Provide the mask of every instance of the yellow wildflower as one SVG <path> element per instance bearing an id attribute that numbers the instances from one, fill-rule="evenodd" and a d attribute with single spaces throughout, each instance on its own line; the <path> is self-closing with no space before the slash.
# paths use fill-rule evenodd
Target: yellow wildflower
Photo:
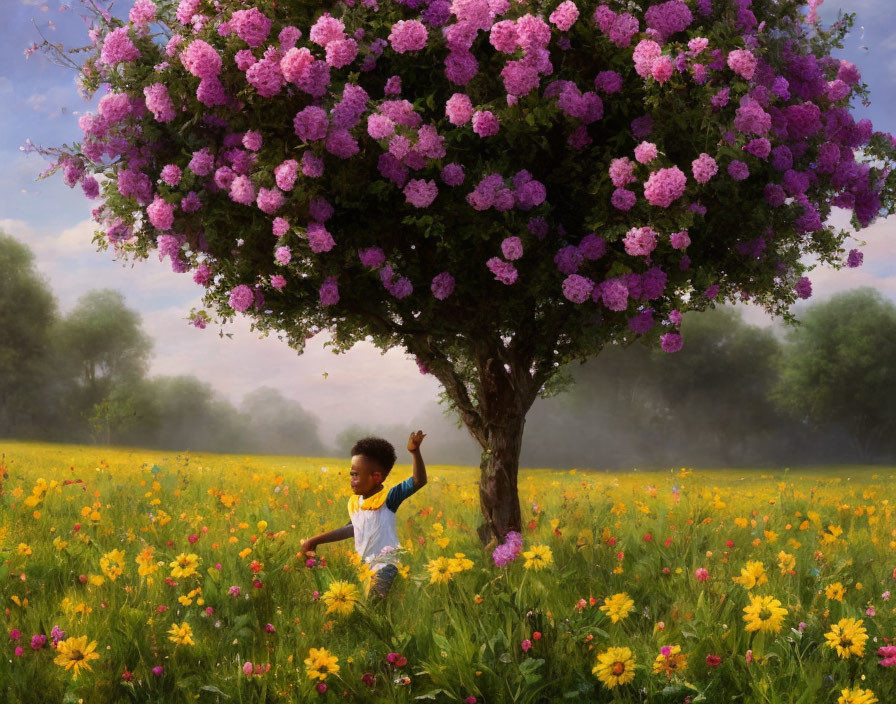
<path id="1" fill-rule="evenodd" d="M 310 679 L 324 680 L 330 674 L 337 674 L 340 668 L 338 664 L 338 658 L 330 653 L 325 649 L 310 648 L 309 657 L 304 660 L 307 674 Z"/>
<path id="2" fill-rule="evenodd" d="M 336 612 L 341 615 L 347 615 L 353 611 L 359 598 L 359 591 L 355 585 L 344 581 L 334 581 L 330 585 L 327 591 L 323 594 L 321 598 L 327 605 L 326 613 Z"/>
<path id="3" fill-rule="evenodd" d="M 762 562 L 756 561 L 748 561 L 745 567 L 741 568 L 741 573 L 739 577 L 734 577 L 733 581 L 743 586 L 748 590 L 766 583 L 768 580 L 764 570 L 764 566 Z"/>
<path id="4" fill-rule="evenodd" d="M 540 570 L 553 563 L 552 551 L 548 545 L 533 545 L 531 549 L 522 553 L 526 560 L 524 564 L 524 568 L 529 569 Z"/>
<path id="5" fill-rule="evenodd" d="M 199 562 L 199 557 L 195 554 L 186 554 L 182 553 L 168 565 L 172 568 L 171 573 L 171 578 L 186 578 L 197 574 L 197 569 Z"/>
<path id="6" fill-rule="evenodd" d="M 629 683 L 634 679 L 635 671 L 635 662 L 631 650 L 626 647 L 611 647 L 606 651 L 597 655 L 597 664 L 593 667 L 592 672 L 607 688 L 611 689 L 617 686 Z"/>
<path id="7" fill-rule="evenodd" d="M 841 658 L 848 659 L 852 654 L 863 658 L 865 643 L 868 638 L 866 631 L 862 625 L 863 621 L 850 618 L 842 618 L 837 624 L 833 624 L 830 631 L 825 634 L 826 645 L 835 650 Z"/>
<path id="8" fill-rule="evenodd" d="M 794 555 L 789 554 L 782 550 L 778 554 L 778 564 L 782 575 L 788 574 L 795 569 L 796 560 Z"/>
<path id="9" fill-rule="evenodd" d="M 103 573 L 112 581 L 114 581 L 123 574 L 123 567 L 125 560 L 125 555 L 120 549 L 115 549 L 103 555 L 100 561 L 100 566 Z"/>
<path id="10" fill-rule="evenodd" d="M 846 588 L 838 581 L 827 586 L 825 590 L 825 595 L 828 600 L 835 600 L 839 602 L 842 602 L 846 592 Z"/>
<path id="11" fill-rule="evenodd" d="M 656 658 L 653 665 L 653 672 L 656 674 L 664 673 L 670 680 L 673 675 L 686 669 L 687 665 L 687 655 L 681 652 L 681 647 L 677 645 L 669 647 L 667 652 L 660 653 Z"/>
<path id="12" fill-rule="evenodd" d="M 858 688 L 853 690 L 847 689 L 841 690 L 841 695 L 838 699 L 837 704 L 874 704 L 879 701 L 870 689 L 864 689 Z"/>
<path id="13" fill-rule="evenodd" d="M 449 560 L 444 557 L 439 557 L 429 561 L 426 567 L 431 576 L 430 584 L 437 583 L 445 583 L 451 580 L 452 574 L 451 566 Z"/>
<path id="14" fill-rule="evenodd" d="M 192 639 L 193 632 L 190 626 L 187 622 L 183 622 L 180 626 L 173 624 L 168 631 L 169 635 L 169 640 L 179 645 L 196 645 Z"/>
<path id="15" fill-rule="evenodd" d="M 605 612 L 611 618 L 612 624 L 625 619 L 633 608 L 634 603 L 627 593 L 623 592 L 605 598 L 604 603 L 599 609 Z"/>
<path id="16" fill-rule="evenodd" d="M 81 669 L 92 670 L 88 662 L 99 658 L 99 654 L 94 651 L 98 643 L 92 640 L 89 644 L 86 636 L 73 637 L 59 642 L 57 646 L 57 654 L 54 659 L 54 663 L 63 667 L 67 670 L 73 670 L 73 679 L 77 679 Z"/>
<path id="17" fill-rule="evenodd" d="M 782 607 L 779 600 L 771 596 L 756 596 L 750 595 L 751 603 L 743 609 L 744 614 L 743 620 L 747 623 L 745 631 L 761 631 L 765 633 L 777 633 L 781 631 L 783 617 L 787 615 L 787 610 Z"/>

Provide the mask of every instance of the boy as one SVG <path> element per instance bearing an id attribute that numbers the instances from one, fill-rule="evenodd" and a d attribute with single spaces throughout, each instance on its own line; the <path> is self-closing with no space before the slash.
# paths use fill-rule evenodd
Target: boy
<path id="1" fill-rule="evenodd" d="M 348 503 L 350 522 L 340 528 L 310 538 L 301 545 L 305 554 L 312 554 L 318 545 L 354 537 L 356 550 L 375 573 L 371 587 L 375 595 L 381 597 L 387 593 L 397 573 L 397 567 L 393 564 L 377 558 L 400 546 L 397 535 L 395 513 L 402 502 L 427 483 L 426 469 L 419 448 L 425 435 L 419 430 L 409 436 L 408 449 L 413 458 L 413 475 L 387 491 L 383 486 L 396 460 L 395 450 L 389 442 L 383 439 L 370 437 L 357 441 L 352 448 L 350 479 L 353 494 Z"/>

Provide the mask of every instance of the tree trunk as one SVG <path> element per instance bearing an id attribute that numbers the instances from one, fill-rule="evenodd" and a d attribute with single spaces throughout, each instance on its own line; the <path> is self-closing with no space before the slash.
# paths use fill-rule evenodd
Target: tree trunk
<path id="1" fill-rule="evenodd" d="M 486 430 L 487 447 L 482 456 L 480 485 L 479 489 L 481 509 L 484 521 L 477 530 L 483 545 L 493 539 L 502 542 L 508 531 L 521 531 L 521 516 L 517 483 L 519 462 L 525 417 L 508 411 L 507 415 L 492 424 L 487 423 Z"/>
<path id="2" fill-rule="evenodd" d="M 481 466 L 480 501 L 484 522 L 478 529 L 480 540 L 485 544 L 494 539 L 501 542 L 509 531 L 521 531 L 521 515 L 517 487 L 519 460 L 526 414 L 533 400 L 527 377 L 519 375 L 519 370 L 504 366 L 496 356 L 479 359 L 478 367 L 481 389 L 479 401 L 482 430 L 480 441 L 484 450 Z"/>
<path id="3" fill-rule="evenodd" d="M 514 356 L 509 350 L 494 346 L 476 345 L 470 352 L 478 380 L 465 380 L 447 357 L 432 349 L 426 338 L 410 338 L 407 348 L 418 360 L 426 363 L 445 388 L 466 428 L 483 449 L 480 482 L 480 504 L 483 522 L 476 530 L 484 546 L 491 541 L 503 541 L 509 531 L 521 532 L 521 516 L 517 483 L 519 460 L 526 414 L 536 397 L 540 383 L 530 375 L 531 357 Z"/>

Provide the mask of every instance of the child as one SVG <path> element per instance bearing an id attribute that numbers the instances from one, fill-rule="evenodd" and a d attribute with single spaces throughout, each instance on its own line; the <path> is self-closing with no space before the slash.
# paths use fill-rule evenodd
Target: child
<path id="1" fill-rule="evenodd" d="M 382 597 L 387 593 L 397 573 L 396 565 L 377 558 L 400 546 L 397 535 L 395 513 L 402 502 L 427 483 L 426 469 L 419 448 L 425 435 L 419 430 L 409 436 L 408 449 L 413 458 L 413 476 L 388 490 L 382 486 L 396 461 L 394 446 L 384 439 L 368 437 L 356 442 L 351 451 L 352 456 L 350 475 L 351 487 L 355 495 L 348 502 L 350 521 L 345 526 L 310 538 L 301 545 L 306 554 L 312 554 L 318 545 L 354 537 L 356 550 L 370 566 L 375 573 L 372 586 L 375 595 Z"/>

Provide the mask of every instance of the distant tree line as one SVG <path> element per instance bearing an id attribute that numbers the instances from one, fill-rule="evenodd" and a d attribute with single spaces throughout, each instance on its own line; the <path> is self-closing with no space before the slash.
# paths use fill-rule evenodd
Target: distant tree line
<path id="1" fill-rule="evenodd" d="M 325 455 L 331 452 L 318 437 L 318 419 L 296 402 L 267 387 L 248 394 L 238 408 L 219 395 L 212 386 L 192 376 L 148 377 L 153 342 L 142 329 L 139 315 L 127 307 L 121 294 L 112 290 L 87 291 L 67 314 L 62 315 L 46 281 L 35 271 L 33 254 L 25 245 L 0 232 L 0 437 L 72 442 L 131 445 L 155 448 L 282 454 Z"/>
<path id="2" fill-rule="evenodd" d="M 625 349 L 611 347 L 584 364 L 568 366 L 566 391 L 535 403 L 528 416 L 522 454 L 523 466 L 583 467 L 734 466 L 848 462 L 878 463 L 896 461 L 896 306 L 872 288 L 844 292 L 800 311 L 798 326 L 763 328 L 745 323 L 739 311 L 725 307 L 686 315 L 682 324 L 685 347 L 674 356 L 640 345 Z M 480 463 L 474 441 L 434 404 L 410 421 L 374 422 L 344 428 L 332 449 L 318 437 L 318 419 L 296 402 L 267 387 L 248 394 L 238 408 L 193 376 L 147 377 L 153 343 L 141 329 L 139 315 L 126 307 L 120 293 L 106 290 L 86 292 L 71 311 L 62 316 L 46 282 L 36 273 L 29 248 L 0 232 L 0 436 L 208 451 L 345 456 L 355 439 L 371 432 L 400 443 L 411 428 L 422 427 L 429 433 L 427 460 L 445 463 Z"/>
<path id="3" fill-rule="evenodd" d="M 846 462 L 892 462 L 896 457 L 896 307 L 871 288 L 839 293 L 825 302 L 812 304 L 799 314 L 800 324 L 791 328 L 762 328 L 745 323 L 736 309 L 720 308 L 687 316 L 683 322 L 684 349 L 674 355 L 663 355 L 641 346 L 629 350 L 607 349 L 596 359 L 569 369 L 573 382 L 569 392 L 546 400 L 534 408 L 527 423 L 529 439 L 522 452 L 527 465 L 651 466 L 796 464 Z"/>

